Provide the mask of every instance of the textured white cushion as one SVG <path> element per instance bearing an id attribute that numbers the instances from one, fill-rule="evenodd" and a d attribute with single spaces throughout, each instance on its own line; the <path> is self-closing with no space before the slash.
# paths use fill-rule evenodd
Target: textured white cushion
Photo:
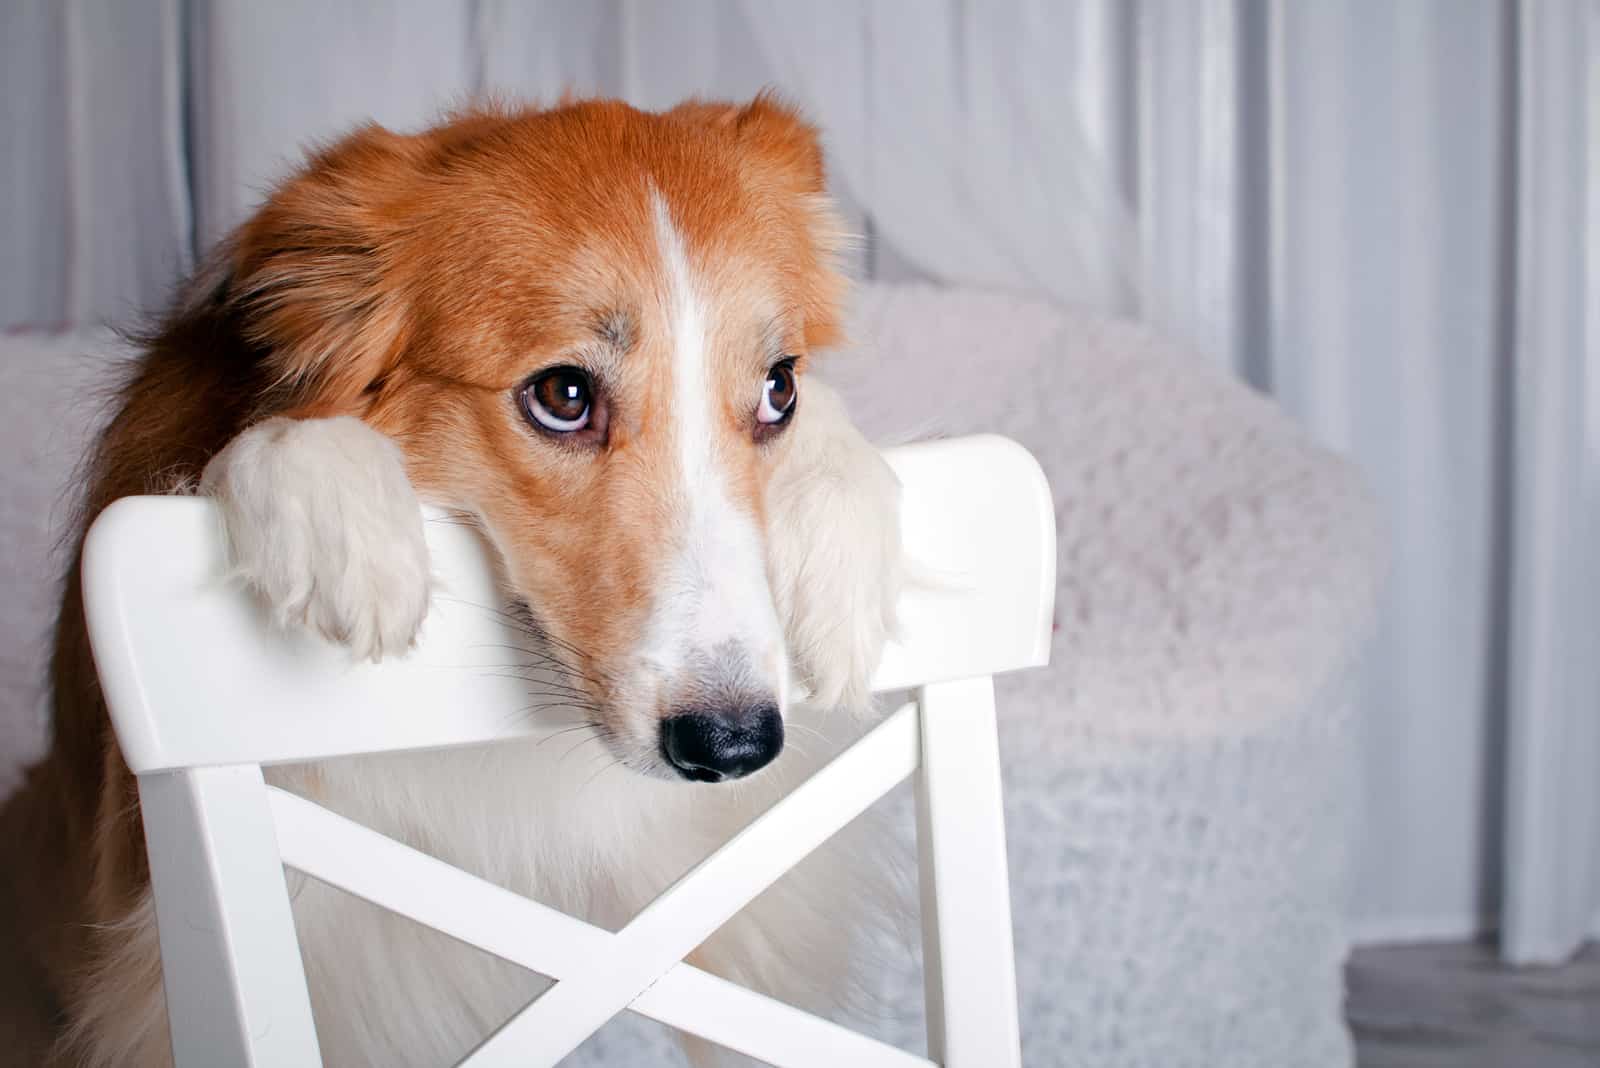
<path id="1" fill-rule="evenodd" d="M 1351 1052 L 1342 1018 L 1343 913 L 1352 732 L 1346 689 L 1371 613 L 1379 549 L 1374 507 L 1347 465 L 1311 444 L 1270 402 L 1143 329 L 1005 296 L 914 287 L 865 287 L 858 309 L 855 348 L 828 366 L 869 433 L 888 438 L 993 430 L 1016 438 L 1036 453 L 1053 483 L 1059 534 L 1057 628 L 1051 667 L 1000 680 L 998 690 L 1026 1064 L 1096 1067 L 1346 1065 Z M 891 1001 L 912 1013 L 919 997 L 914 972 L 889 980 Z M 891 1029 L 901 1041 L 914 1042 L 919 1024 Z"/>

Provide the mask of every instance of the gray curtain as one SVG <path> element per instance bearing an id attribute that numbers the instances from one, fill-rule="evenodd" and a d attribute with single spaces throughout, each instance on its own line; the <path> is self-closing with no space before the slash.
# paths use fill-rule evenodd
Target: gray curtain
<path id="1" fill-rule="evenodd" d="M 0 55 L 7 103 L 0 124 L 7 178 L 0 209 L 5 241 L 0 246 L 0 325 L 51 328 L 127 317 L 164 300 L 174 279 L 190 267 L 192 246 L 183 105 L 187 77 L 178 0 L 142 0 L 126 4 L 16 0 L 0 10 Z"/>

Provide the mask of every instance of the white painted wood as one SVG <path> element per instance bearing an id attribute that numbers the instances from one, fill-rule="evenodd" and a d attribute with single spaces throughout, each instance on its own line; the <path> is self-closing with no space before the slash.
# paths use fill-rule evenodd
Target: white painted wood
<path id="1" fill-rule="evenodd" d="M 474 1068 L 555 1064 L 699 945 L 761 891 L 915 769 L 919 758 L 916 707 L 908 705 L 888 718 L 675 883 L 615 935 L 608 955 L 588 960 L 493 1034 L 469 1060 Z"/>
<path id="2" fill-rule="evenodd" d="M 1048 663 L 1052 635 L 1056 560 L 1054 505 L 1048 483 L 1033 456 L 1009 438 L 986 435 L 915 444 L 884 452 L 902 485 L 901 518 L 904 551 L 921 580 L 903 593 L 898 608 L 901 634 L 886 647 L 872 683 L 876 691 L 905 689 L 926 683 L 989 675 Z"/>
<path id="3" fill-rule="evenodd" d="M 250 597 L 226 581 L 220 525 L 209 501 L 191 498 L 137 498 L 113 504 L 92 527 L 84 551 L 84 589 L 91 640 L 119 744 L 139 778 L 179 1065 L 316 1065 L 317 1048 L 279 853 L 300 869 L 558 981 L 475 1052 L 472 1065 L 553 1064 L 614 1014 L 628 1008 L 777 1065 L 913 1065 L 930 1063 L 704 973 L 682 960 L 747 902 L 919 765 L 919 827 L 929 964 L 930 1043 L 942 1064 L 1006 1068 L 1018 1063 L 1014 980 L 991 674 L 1046 662 L 1054 579 L 1053 506 L 1039 468 L 1028 454 L 1003 438 L 982 437 L 909 446 L 886 454 L 902 481 L 905 550 L 928 581 L 901 601 L 901 640 L 886 651 L 874 688 L 921 687 L 918 704 L 896 713 L 698 866 L 614 935 L 487 884 L 263 783 L 259 765 L 354 753 L 481 743 L 531 734 L 523 635 L 503 615 L 491 558 L 472 529 L 430 511 L 429 544 L 441 585 L 417 652 L 381 665 L 357 664 L 312 636 L 275 632 Z"/>
<path id="4" fill-rule="evenodd" d="M 922 763 L 918 776 L 918 831 L 930 1057 L 949 1068 L 1017 1068 L 1021 1064 L 1012 930 L 999 761 L 992 679 L 987 677 L 927 686 L 919 694 Z"/>
<path id="5" fill-rule="evenodd" d="M 542 975 L 561 979 L 610 952 L 615 935 L 480 879 L 287 792 L 268 787 L 284 864 Z M 677 963 L 628 1007 L 633 1011 L 782 1068 L 800 1068 L 821 1064 L 876 1065 L 926 1068 L 931 1062 L 741 987 L 685 963 Z"/>
<path id="6" fill-rule="evenodd" d="M 493 567 L 474 530 L 431 511 L 428 538 L 440 584 L 417 652 L 379 665 L 351 662 L 345 653 L 308 634 L 273 632 L 258 605 L 227 581 L 220 525 L 209 500 L 190 497 L 127 498 L 110 506 L 94 524 L 83 549 L 86 610 L 95 658 L 124 756 L 135 773 L 214 764 L 288 762 L 361 752 L 470 744 L 526 736 L 535 717 L 506 714 L 527 704 L 528 684 L 506 670 L 527 638 L 505 621 Z M 1048 654 L 1054 578 L 1053 506 L 1041 472 L 1027 451 L 1000 437 L 976 437 L 905 446 L 885 453 L 902 481 L 905 551 L 938 585 L 908 592 L 901 605 L 902 639 L 887 649 L 873 684 L 879 690 L 906 688 L 924 682 L 996 673 L 1045 663 Z"/>
<path id="7" fill-rule="evenodd" d="M 922 938 L 924 998 L 926 1043 L 929 1057 L 942 1066 L 946 1057 L 944 1005 L 944 971 L 938 925 L 937 882 L 932 848 L 930 798 L 925 771 L 920 766 L 915 781 L 920 911 L 919 916 Z M 921 728 L 919 707 L 919 733 Z"/>
<path id="8" fill-rule="evenodd" d="M 154 892 L 175 1063 L 185 1066 L 304 1068 L 321 1064 L 300 955 L 260 767 L 207 768 L 141 776 L 139 790 Z"/>

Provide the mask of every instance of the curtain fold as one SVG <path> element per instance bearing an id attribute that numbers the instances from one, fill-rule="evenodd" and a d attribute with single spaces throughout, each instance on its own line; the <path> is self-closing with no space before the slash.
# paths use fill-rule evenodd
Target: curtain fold
<path id="1" fill-rule="evenodd" d="M 1594 69 L 1596 12 L 1575 4 L 1534 4 L 1518 11 L 1516 253 L 1514 348 L 1509 640 L 1506 700 L 1507 760 L 1505 893 L 1502 916 L 1502 952 L 1515 963 L 1550 963 L 1567 957 L 1586 934 L 1600 935 L 1600 611 L 1600 497 L 1596 496 L 1595 399 L 1600 373 L 1600 324 L 1590 319 L 1593 278 L 1600 265 L 1593 236 L 1594 180 L 1587 171 L 1594 121 L 1587 111 L 1600 105 L 1600 73 Z"/>
<path id="2" fill-rule="evenodd" d="M 1262 298 L 1272 311 L 1266 364 L 1274 396 L 1319 438 L 1359 463 L 1387 516 L 1391 567 L 1363 685 L 1362 834 L 1352 907 L 1358 938 L 1463 938 L 1493 926 L 1501 895 L 1501 799 L 1504 791 L 1502 661 L 1505 647 L 1506 411 L 1511 159 L 1506 119 L 1512 88 L 1500 0 L 1423 0 L 1415 3 L 1279 4 L 1266 11 L 1276 51 L 1268 92 L 1279 112 L 1272 147 L 1271 266 Z"/>
<path id="3" fill-rule="evenodd" d="M 1253 230 L 1267 223 L 1257 212 L 1267 204 L 1242 204 L 1238 201 L 1246 165 L 1239 123 L 1243 102 L 1241 32 L 1260 13 L 1230 0 L 1161 0 L 1146 3 L 1137 27 L 1138 127 L 1137 212 L 1142 263 L 1140 315 L 1221 365 L 1239 365 L 1242 288 L 1248 281 L 1240 261 Z"/>
<path id="4" fill-rule="evenodd" d="M 1104 34 L 1105 12 L 1097 5 L 1032 2 L 990 5 L 883 0 L 872 4 L 769 5 L 747 0 L 743 11 L 779 77 L 822 121 L 835 167 L 849 189 L 868 210 L 876 233 L 908 260 L 933 277 L 1048 295 L 1063 303 L 1123 312 L 1133 310 L 1138 277 L 1136 225 L 1110 161 L 1093 151 L 1070 102 L 1104 82 L 1101 72 L 1063 62 L 1062 48 Z"/>
<path id="5" fill-rule="evenodd" d="M 399 130 L 416 129 L 473 94 L 475 72 L 480 69 L 468 5 L 430 0 L 343 0 L 286 0 L 268 5 L 244 0 L 209 0 L 187 6 L 192 45 L 188 69 L 193 137 L 192 163 L 198 248 L 206 249 L 246 216 L 275 181 L 288 172 L 308 146 L 338 136 L 368 119 Z"/>
<path id="6" fill-rule="evenodd" d="M 1365 816 L 1352 910 L 1358 937 L 1462 937 L 1498 924 L 1509 960 L 1557 960 L 1600 922 L 1600 446 L 1600 0 L 1343 0 L 1113 0 L 771 4 L 750 0 L 688 0 L 668 6 L 627 0 L 322 2 L 18 0 L 0 9 L 0 80 L 12 105 L 0 119 L 9 180 L 1 203 L 0 322 L 10 328 L 120 320 L 160 300 L 201 249 L 242 219 L 305 145 L 369 118 L 406 130 L 482 93 L 548 102 L 564 92 L 617 94 L 651 108 L 691 95 L 745 96 L 770 83 L 797 99 L 823 127 L 841 199 L 872 240 L 864 268 L 1017 291 L 1150 321 L 1274 396 L 1314 435 L 1359 463 L 1387 512 L 1393 565 L 1377 641 L 1363 680 Z"/>
<path id="7" fill-rule="evenodd" d="M 0 151 L 6 162 L 7 181 L 0 205 L 0 231 L 8 236 L 0 246 L 0 324 L 10 327 L 66 323 L 67 317 L 68 211 L 67 187 L 64 180 L 68 167 L 64 10 L 49 0 L 19 0 L 0 13 L 0 83 L 10 104 L 8 117 L 0 122 Z"/>
<path id="8" fill-rule="evenodd" d="M 80 0 L 19 0 L 0 9 L 0 39 L 8 104 L 0 123 L 8 179 L 1 211 L 6 238 L 0 256 L 0 326 L 55 327 L 129 318 L 163 301 L 170 286 L 190 268 L 191 224 L 182 105 L 184 70 L 183 29 L 178 0 L 136 0 L 110 5 Z"/>

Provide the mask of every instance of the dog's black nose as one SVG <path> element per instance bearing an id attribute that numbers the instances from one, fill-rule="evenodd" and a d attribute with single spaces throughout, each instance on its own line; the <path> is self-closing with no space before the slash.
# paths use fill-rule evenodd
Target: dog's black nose
<path id="1" fill-rule="evenodd" d="M 661 747 L 666 758 L 683 777 L 697 782 L 716 782 L 743 777 L 763 767 L 774 759 L 782 749 L 784 734 L 782 717 L 776 705 L 765 704 L 735 712 L 692 710 L 672 715 L 661 722 Z"/>

